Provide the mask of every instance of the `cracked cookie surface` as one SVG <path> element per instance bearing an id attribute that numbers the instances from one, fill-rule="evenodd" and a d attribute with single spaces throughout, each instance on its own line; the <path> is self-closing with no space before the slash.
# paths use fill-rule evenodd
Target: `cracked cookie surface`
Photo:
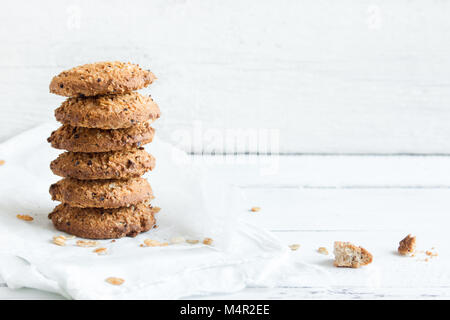
<path id="1" fill-rule="evenodd" d="M 126 179 L 139 177 L 155 167 L 155 158 L 149 154 L 142 148 L 137 148 L 124 151 L 116 151 L 96 153 L 66 152 L 59 155 L 58 158 L 51 162 L 50 167 L 54 174 L 63 177 L 68 177 L 83 180 L 110 179 Z"/>
<path id="2" fill-rule="evenodd" d="M 82 96 L 92 96 L 108 94 L 121 94 L 141 89 L 151 84 L 157 78 L 150 70 L 144 70 L 135 64 L 113 61 L 115 62 L 100 62 L 82 65 L 62 72 L 53 78 L 49 87 L 50 92 L 55 94 L 69 97 Z"/>
<path id="3" fill-rule="evenodd" d="M 149 121 L 154 121 L 160 117 L 160 110 L 157 104 L 148 96 L 144 96 L 136 92 L 119 95 L 108 95 L 82 98 L 76 97 L 69 98 L 61 104 L 61 106 L 55 110 L 55 116 L 57 120 L 63 124 L 67 124 L 76 127 L 81 127 L 107 129 L 129 128 L 137 124 Z"/>
<path id="4" fill-rule="evenodd" d="M 151 127 L 149 121 L 135 125 L 129 128 L 117 129 L 106 129 L 108 130 L 93 128 L 75 127 L 66 124 L 55 130 L 47 140 L 51 144 L 53 148 L 76 152 L 103 152 L 129 149 L 139 147 L 151 142 L 153 138 L 155 130 Z"/>
<path id="5" fill-rule="evenodd" d="M 66 204 L 60 204 L 49 215 L 49 219 L 51 219 L 56 229 L 82 238 L 95 239 L 108 239 L 126 237 L 124 236 L 134 237 L 140 233 L 145 232 L 154 227 L 156 222 L 154 216 L 155 212 L 151 206 L 143 203 L 126 207 L 113 209 L 95 208 L 82 208 L 72 207 Z"/>
<path id="6" fill-rule="evenodd" d="M 53 200 L 56 200 L 74 207 L 78 207 L 85 208 L 89 207 L 102 208 L 112 208 L 125 207 L 145 201 L 149 201 L 154 198 L 152 190 L 147 180 L 143 178 L 134 178 L 126 180 L 119 180 L 115 179 L 109 180 L 79 180 L 71 178 L 64 178 L 50 186 L 49 192 Z"/>

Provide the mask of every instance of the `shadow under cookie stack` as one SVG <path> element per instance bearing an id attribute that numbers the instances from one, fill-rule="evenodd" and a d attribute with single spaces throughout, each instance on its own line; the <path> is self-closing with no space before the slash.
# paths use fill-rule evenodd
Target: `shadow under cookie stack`
<path id="1" fill-rule="evenodd" d="M 156 78 L 151 72 L 131 63 L 113 62 L 101 62 L 81 66 L 65 71 L 52 79 L 49 92 L 68 97 L 55 112 L 55 117 L 63 125 L 52 133 L 48 140 L 54 148 L 67 150 L 51 163 L 50 167 L 53 173 L 64 178 L 49 187 L 52 199 L 62 202 L 48 215 L 57 229 L 79 237 L 93 239 L 109 239 L 127 236 L 133 237 L 154 227 L 156 208 L 151 207 L 150 202 L 154 197 L 148 181 L 140 176 L 155 167 L 155 159 L 141 147 L 153 140 L 154 130 L 149 124 L 160 117 L 160 109 L 151 97 L 142 95 L 134 91 L 149 86 Z"/>

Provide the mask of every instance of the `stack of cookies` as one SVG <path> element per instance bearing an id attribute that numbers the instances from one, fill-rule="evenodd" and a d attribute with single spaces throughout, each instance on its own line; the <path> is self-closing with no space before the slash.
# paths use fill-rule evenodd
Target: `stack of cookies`
<path id="1" fill-rule="evenodd" d="M 149 125 L 160 116 L 160 109 L 151 97 L 142 95 L 134 91 L 150 85 L 156 78 L 151 72 L 131 63 L 113 62 L 101 62 L 80 66 L 63 72 L 52 79 L 49 92 L 68 97 L 55 112 L 55 117 L 63 125 L 52 133 L 48 140 L 54 148 L 67 150 L 50 164 L 53 173 L 64 178 L 49 187 L 52 199 L 62 202 L 48 215 L 57 229 L 79 237 L 94 239 L 106 239 L 133 236 L 149 230 L 155 226 L 154 214 L 156 210 L 149 204 L 154 195 L 148 181 L 140 176 L 155 167 L 155 159 L 141 147 L 153 140 L 154 129 Z"/>

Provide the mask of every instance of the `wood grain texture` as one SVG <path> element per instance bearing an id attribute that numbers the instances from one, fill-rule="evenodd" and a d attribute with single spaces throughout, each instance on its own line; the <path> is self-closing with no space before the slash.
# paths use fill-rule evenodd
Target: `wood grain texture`
<path id="1" fill-rule="evenodd" d="M 112 59 L 133 61 L 153 70 L 160 78 L 149 90 L 161 107 L 163 115 L 158 124 L 159 134 L 193 152 L 235 152 L 235 144 L 222 142 L 229 131 L 249 128 L 258 133 L 265 129 L 274 129 L 277 133 L 271 146 L 272 152 L 353 153 L 450 153 L 450 81 L 450 43 L 450 3 L 445 1 L 406 0 L 384 1 L 370 0 L 321 1 L 272 0 L 262 1 L 176 0 L 90 1 L 58 2 L 46 0 L 37 2 L 20 0 L 4 3 L 0 15 L 0 92 L 1 96 L 0 141 L 50 118 L 62 99 L 48 94 L 48 85 L 52 76 L 64 69 L 87 62 Z M 245 143 L 249 137 L 244 133 L 238 133 L 245 144 L 237 150 L 256 152 L 261 148 L 258 144 Z"/>

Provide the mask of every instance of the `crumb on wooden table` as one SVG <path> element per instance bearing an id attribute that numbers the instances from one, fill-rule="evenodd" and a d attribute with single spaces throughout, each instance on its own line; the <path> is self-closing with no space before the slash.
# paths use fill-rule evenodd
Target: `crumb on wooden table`
<path id="1" fill-rule="evenodd" d="M 335 257 L 334 266 L 339 267 L 360 268 L 358 267 L 362 266 L 369 264 L 373 261 L 373 256 L 366 249 L 359 246 L 356 246 L 349 242 L 334 241 L 334 253 Z"/>
<path id="2" fill-rule="evenodd" d="M 398 252 L 400 255 L 404 255 L 413 254 L 416 248 L 416 238 L 415 236 L 411 236 L 411 234 L 408 234 L 406 237 L 399 242 Z"/>

